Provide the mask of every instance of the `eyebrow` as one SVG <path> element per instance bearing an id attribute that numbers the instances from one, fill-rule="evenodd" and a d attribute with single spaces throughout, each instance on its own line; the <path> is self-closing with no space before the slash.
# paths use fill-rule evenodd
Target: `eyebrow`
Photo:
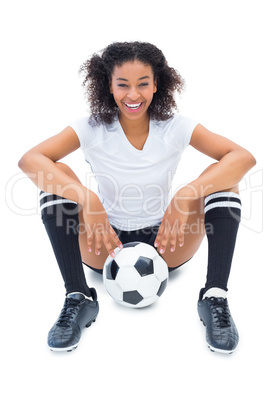
<path id="1" fill-rule="evenodd" d="M 139 80 L 148 79 L 151 77 L 147 76 L 145 76 L 138 79 Z M 118 78 L 115 80 L 128 81 L 127 79 L 122 78 Z"/>

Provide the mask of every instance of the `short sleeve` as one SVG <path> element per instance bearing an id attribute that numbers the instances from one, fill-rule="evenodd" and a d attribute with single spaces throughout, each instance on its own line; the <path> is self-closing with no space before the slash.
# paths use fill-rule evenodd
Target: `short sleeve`
<path id="1" fill-rule="evenodd" d="M 93 133 L 92 127 L 90 124 L 90 120 L 89 116 L 82 118 L 75 121 L 69 125 L 74 130 L 78 137 L 80 142 L 80 146 L 83 151 L 90 147 L 92 137 Z"/>
<path id="2" fill-rule="evenodd" d="M 198 123 L 199 122 L 187 116 L 184 116 L 179 114 L 174 116 L 174 118 L 172 130 L 174 134 L 176 144 L 181 151 L 183 152 L 188 145 L 189 145 L 191 138 L 193 132 Z"/>

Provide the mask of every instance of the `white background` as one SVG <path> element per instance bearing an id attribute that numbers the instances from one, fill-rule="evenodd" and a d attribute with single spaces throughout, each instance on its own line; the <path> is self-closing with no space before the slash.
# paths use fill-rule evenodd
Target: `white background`
<path id="1" fill-rule="evenodd" d="M 260 402 L 267 400 L 267 251 L 267 228 L 264 211 L 267 158 L 266 152 L 267 123 L 267 5 L 265 1 L 230 0 L 140 1 L 37 1 L 10 1 L 1 5 L 1 188 L 6 188 L 6 201 L 2 190 L 1 241 L 2 250 L 1 277 L 1 359 L 3 383 L 1 387 L 5 402 L 22 400 L 33 401 L 71 401 L 76 400 L 113 401 L 191 401 L 253 399 Z M 144 310 L 130 310 L 116 304 L 105 291 L 100 276 L 85 270 L 88 283 L 97 288 L 100 302 L 100 313 L 96 323 L 85 330 L 76 352 L 59 354 L 50 352 L 46 343 L 47 333 L 57 317 L 64 301 L 64 289 L 51 247 L 40 219 L 36 187 L 18 169 L 17 162 L 25 151 L 48 137 L 57 133 L 74 120 L 88 114 L 78 70 L 85 59 L 112 41 L 139 40 L 152 42 L 163 50 L 170 65 L 176 68 L 186 80 L 188 86 L 179 100 L 179 111 L 198 120 L 208 128 L 233 140 L 251 151 L 259 162 L 241 183 L 243 214 L 229 285 L 229 303 L 240 333 L 239 347 L 232 356 L 224 356 L 209 352 L 205 342 L 205 330 L 198 317 L 196 305 L 199 290 L 205 283 L 207 256 L 206 239 L 195 257 L 171 277 L 167 290 L 156 304 Z M 212 160 L 189 148 L 182 157 L 177 184 L 192 181 Z M 87 168 L 81 152 L 77 152 L 66 159 L 83 182 Z"/>

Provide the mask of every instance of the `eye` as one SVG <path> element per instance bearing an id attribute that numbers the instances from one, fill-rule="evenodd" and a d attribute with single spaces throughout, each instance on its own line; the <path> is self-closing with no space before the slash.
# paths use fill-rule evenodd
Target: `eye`
<path id="1" fill-rule="evenodd" d="M 125 84 L 118 84 L 118 87 L 127 87 L 127 85 Z"/>
<path id="2" fill-rule="evenodd" d="M 144 87 L 149 85 L 149 83 L 142 83 L 138 86 Z"/>

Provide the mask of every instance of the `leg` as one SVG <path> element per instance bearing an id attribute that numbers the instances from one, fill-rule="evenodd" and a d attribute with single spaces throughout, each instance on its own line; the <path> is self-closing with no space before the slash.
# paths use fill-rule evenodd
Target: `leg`
<path id="1" fill-rule="evenodd" d="M 212 351 L 223 353 L 232 353 L 238 345 L 239 337 L 238 332 L 230 312 L 227 299 L 227 285 L 229 277 L 240 217 L 241 204 L 237 189 L 231 189 L 234 191 L 228 192 L 220 192 L 212 194 L 205 199 L 205 217 L 208 241 L 208 259 L 207 280 L 204 288 L 200 290 L 200 295 L 198 303 L 198 309 L 199 317 L 206 327 L 206 338 L 208 346 Z"/>
<path id="2" fill-rule="evenodd" d="M 165 253 L 162 256 L 170 268 L 180 266 L 191 258 L 192 258 L 199 248 L 205 235 L 204 214 L 204 202 L 203 198 L 191 202 L 190 207 L 189 215 L 185 232 L 184 239 L 184 246 L 181 248 L 177 246 L 174 252 L 170 252 L 170 245 L 168 241 Z M 157 251 L 160 252 L 160 246 Z"/>
<path id="3" fill-rule="evenodd" d="M 203 197 L 199 199 L 191 202 L 190 207 L 189 215 L 186 227 L 184 241 L 184 246 L 181 248 L 177 247 L 174 253 L 170 253 L 170 244 L 167 245 L 165 254 L 162 256 L 170 267 L 177 267 L 189 260 L 197 251 L 206 233 L 210 245 L 210 252 L 208 258 L 208 274 L 211 273 L 217 264 L 215 262 L 217 254 L 214 247 L 216 239 L 216 236 L 211 236 L 213 231 L 212 224 L 210 221 L 209 216 L 215 216 L 215 210 L 213 213 L 205 214 L 204 205 L 205 207 L 205 201 Z M 235 208 L 232 212 L 233 221 L 234 231 L 234 241 L 229 243 L 234 245 L 237 230 L 236 225 L 239 220 L 239 216 L 237 220 L 237 211 Z M 239 194 L 238 186 L 234 187 L 220 193 L 232 193 Z M 227 227 L 225 229 L 221 227 L 221 223 L 218 223 L 220 227 L 218 231 L 222 232 L 227 237 L 230 231 Z M 207 283 L 205 287 L 206 291 L 210 287 L 216 286 L 213 283 L 209 284 Z M 215 164 L 211 164 L 201 175 L 201 176 L 212 168 Z M 230 273 L 230 257 L 229 254 L 227 264 Z M 225 213 L 229 208 L 220 209 Z M 215 257 L 212 258 L 213 250 Z M 226 276 L 228 281 L 229 272 Z M 228 210 L 226 215 L 229 216 Z M 158 250 L 160 252 L 160 246 Z M 222 265 L 224 266 L 224 260 Z"/>
<path id="4" fill-rule="evenodd" d="M 79 228 L 79 245 L 82 261 L 88 266 L 93 268 L 102 270 L 105 261 L 108 256 L 108 253 L 104 245 L 102 245 L 101 252 L 98 257 L 94 252 L 89 253 L 87 245 L 87 234 L 84 222 L 82 210 L 80 209 L 78 217 L 79 219 L 79 225 L 76 226 Z M 79 179 L 69 166 L 58 161 L 56 164 L 58 168 L 59 168 L 69 175 L 69 176 L 74 178 L 75 180 L 80 181 Z M 92 249 L 93 250 L 96 248 L 93 242 Z M 113 247 L 116 247 L 115 243 Z"/>
<path id="5" fill-rule="evenodd" d="M 208 257 L 207 278 L 205 286 L 200 292 L 198 304 L 198 309 L 199 317 L 206 327 L 206 335 L 207 343 L 210 349 L 222 353 L 232 353 L 238 345 L 239 337 L 238 332 L 230 312 L 227 299 L 227 285 L 230 273 L 232 260 L 241 213 L 241 202 L 238 193 L 238 188 L 234 188 L 227 192 L 220 192 L 212 194 L 205 198 L 205 223 L 208 241 Z"/>
<path id="6" fill-rule="evenodd" d="M 206 336 L 208 345 L 211 350 L 223 353 L 232 353 L 237 346 L 239 338 L 238 333 L 230 312 L 226 296 L 227 286 L 240 218 L 241 203 L 238 193 L 238 188 L 236 187 L 228 190 L 212 194 L 204 199 L 205 208 L 204 213 L 199 209 L 197 203 L 191 208 L 187 228 L 190 228 L 190 233 L 187 232 L 182 252 L 180 249 L 173 253 L 167 251 L 163 256 L 170 266 L 180 265 L 183 258 L 186 261 L 189 256 L 196 251 L 202 240 L 205 231 L 208 239 L 208 257 L 207 278 L 205 286 L 200 292 L 200 297 L 198 303 L 198 312 L 200 317 L 207 329 Z M 193 234 L 193 225 L 197 226 L 197 235 Z M 199 205 L 203 205 L 203 200 L 201 200 Z"/>
<path id="7" fill-rule="evenodd" d="M 187 222 L 187 226 L 185 231 L 184 242 L 184 246 L 181 248 L 177 247 L 174 253 L 170 253 L 170 242 L 168 242 L 165 254 L 161 256 L 164 258 L 167 263 L 169 267 L 177 267 L 181 265 L 193 257 L 193 256 L 199 248 L 206 233 L 204 221 L 204 198 L 202 198 L 192 201 L 190 205 L 189 216 Z M 214 165 L 213 163 L 203 171 L 200 176 L 209 171 Z M 160 246 L 158 250 L 160 253 Z"/>
<path id="8" fill-rule="evenodd" d="M 200 298 L 211 296 L 226 296 L 228 282 L 235 245 L 237 233 L 239 225 L 241 212 L 241 202 L 238 193 L 238 189 L 232 189 L 232 191 L 226 192 L 220 192 L 212 194 L 205 199 L 205 223 L 208 241 L 208 257 L 207 278 L 205 286 L 200 293 Z"/>
<path id="9" fill-rule="evenodd" d="M 81 328 L 90 326 L 95 320 L 98 314 L 99 309 L 96 292 L 94 288 L 89 288 L 86 281 L 83 269 L 79 244 L 79 232 L 78 205 L 72 201 L 56 195 L 41 192 L 40 202 L 41 206 L 42 219 L 52 245 L 65 285 L 67 297 L 60 315 L 57 321 L 51 329 L 48 336 L 48 343 L 51 350 L 58 351 L 70 351 L 77 347 L 81 334 Z M 69 168 L 65 165 L 57 163 L 58 167 L 65 169 Z"/>
<path id="10" fill-rule="evenodd" d="M 83 269 L 78 239 L 78 206 L 76 203 L 59 196 L 41 192 L 40 197 L 41 214 L 43 222 L 52 246 L 63 279 L 67 294 L 75 292 L 80 292 L 89 297 L 91 296 L 91 291 L 87 285 Z"/>

